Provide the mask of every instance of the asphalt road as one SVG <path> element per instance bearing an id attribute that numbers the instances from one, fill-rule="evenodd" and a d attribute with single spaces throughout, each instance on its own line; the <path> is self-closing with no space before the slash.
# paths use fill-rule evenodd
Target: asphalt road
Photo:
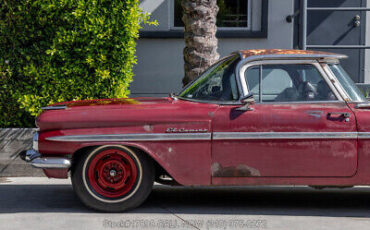
<path id="1" fill-rule="evenodd" d="M 156 185 L 148 200 L 139 208 L 126 213 L 97 213 L 84 207 L 75 196 L 69 180 L 60 180 L 41 178 L 0 178 L 0 229 L 35 229 L 39 230 L 60 229 L 94 230 L 99 229 L 249 229 L 318 229 L 370 229 L 370 187 L 358 187 L 350 189 L 338 189 L 316 190 L 304 187 L 255 187 L 239 188 L 223 187 L 219 188 L 179 187 L 169 187 Z"/>

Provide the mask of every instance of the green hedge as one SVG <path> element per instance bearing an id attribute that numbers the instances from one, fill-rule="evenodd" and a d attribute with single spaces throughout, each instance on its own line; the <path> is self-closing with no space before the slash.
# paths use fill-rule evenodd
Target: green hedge
<path id="1" fill-rule="evenodd" d="M 149 22 L 149 15 L 141 11 L 139 7 L 139 0 L 24 0 L 20 1 L 8 0 L 3 0 L 0 4 L 0 127 L 27 127 L 32 126 L 34 117 L 40 113 L 40 108 L 52 103 L 71 100 L 98 98 L 113 98 L 126 97 L 129 93 L 128 87 L 133 77 L 132 67 L 136 62 L 136 41 L 141 23 L 155 24 L 155 22 Z"/>

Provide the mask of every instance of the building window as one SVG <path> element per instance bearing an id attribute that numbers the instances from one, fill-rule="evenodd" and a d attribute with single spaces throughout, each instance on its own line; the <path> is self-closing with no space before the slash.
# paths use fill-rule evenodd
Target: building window
<path id="1" fill-rule="evenodd" d="M 217 18 L 217 24 L 218 28 L 216 36 L 219 38 L 267 38 L 268 22 L 268 0 L 218 0 L 219 12 Z M 182 21 L 183 13 L 181 2 L 183 0 L 140 0 L 140 7 L 146 12 L 151 13 L 151 20 L 157 20 L 158 26 L 143 25 L 143 27 L 140 31 L 140 37 L 145 38 L 184 38 L 184 26 Z"/>
<path id="2" fill-rule="evenodd" d="M 217 26 L 220 28 L 242 28 L 244 29 L 249 28 L 250 18 L 250 13 L 249 0 L 218 0 L 217 3 L 219 7 L 219 11 L 217 17 Z M 174 27 L 183 27 L 184 25 L 182 21 L 183 9 L 182 11 L 181 0 L 175 0 L 174 11 Z"/>

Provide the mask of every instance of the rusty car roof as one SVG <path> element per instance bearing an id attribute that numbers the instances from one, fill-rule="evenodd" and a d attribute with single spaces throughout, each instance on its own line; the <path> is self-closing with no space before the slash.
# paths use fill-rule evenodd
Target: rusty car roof
<path id="1" fill-rule="evenodd" d="M 294 58 L 301 59 L 299 58 L 314 59 L 340 59 L 347 58 L 347 56 L 346 55 L 327 52 L 308 50 L 304 50 L 284 49 L 252 49 L 248 50 L 243 50 L 237 51 L 243 59 L 259 59 L 282 58 Z"/>

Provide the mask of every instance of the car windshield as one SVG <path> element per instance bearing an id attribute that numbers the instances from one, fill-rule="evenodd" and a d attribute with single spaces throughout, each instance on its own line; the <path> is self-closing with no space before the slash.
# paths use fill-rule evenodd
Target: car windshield
<path id="1" fill-rule="evenodd" d="M 344 89 L 347 93 L 352 102 L 366 102 L 368 101 L 362 92 L 355 84 L 348 74 L 347 73 L 342 67 L 341 65 L 337 64 L 330 64 L 329 66 L 332 71 Z"/>
<path id="2" fill-rule="evenodd" d="M 214 101 L 233 101 L 238 99 L 239 97 L 235 75 L 235 67 L 239 59 L 239 55 L 234 55 L 219 62 L 212 66 L 207 70 L 198 78 L 187 86 L 179 95 L 180 98 L 189 99 L 203 100 Z"/>

